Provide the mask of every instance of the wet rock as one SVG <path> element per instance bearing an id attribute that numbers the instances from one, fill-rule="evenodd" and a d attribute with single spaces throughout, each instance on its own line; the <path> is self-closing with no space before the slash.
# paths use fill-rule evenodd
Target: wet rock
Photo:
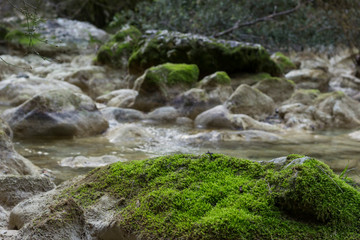
<path id="1" fill-rule="evenodd" d="M 284 101 L 288 99 L 293 94 L 295 87 L 295 85 L 293 81 L 282 78 L 281 78 L 269 77 L 271 78 L 264 79 L 260 81 L 255 85 L 252 87 L 259 90 L 267 95 L 273 99 L 275 103 L 279 103 Z"/>
<path id="2" fill-rule="evenodd" d="M 12 134 L 11 130 L 7 123 L 5 123 L 0 117 L 0 176 L 3 175 L 39 175 L 39 168 L 33 164 L 27 159 L 23 157 L 15 151 L 14 147 L 11 140 Z"/>
<path id="3" fill-rule="evenodd" d="M 318 121 L 322 123 L 326 128 L 349 128 L 356 127 L 360 125 L 360 103 L 346 95 L 342 92 L 333 92 L 320 95 L 316 100 L 315 104 L 316 110 L 314 114 L 314 118 Z"/>
<path id="4" fill-rule="evenodd" d="M 258 121 L 244 114 L 232 114 L 231 116 L 231 120 L 233 128 L 237 129 L 250 130 L 258 130 L 274 132 L 275 131 L 281 131 L 280 127 L 275 125 L 263 122 Z"/>
<path id="5" fill-rule="evenodd" d="M 292 80 L 296 83 L 296 87 L 298 88 L 309 89 L 318 89 L 322 92 L 327 92 L 329 87 L 329 81 L 331 77 L 331 75 L 327 72 L 323 70 L 319 69 L 310 69 L 302 68 L 304 69 L 295 70 L 291 71 L 285 75 L 286 78 Z"/>
<path id="6" fill-rule="evenodd" d="M 231 115 L 228 109 L 224 106 L 222 105 L 218 105 L 220 106 L 215 107 L 204 112 L 197 116 L 194 122 L 195 126 L 202 128 L 232 128 Z"/>
<path id="7" fill-rule="evenodd" d="M 298 89 L 291 95 L 290 99 L 285 102 L 285 104 L 299 103 L 309 106 L 313 104 L 315 99 L 320 95 L 320 91 L 316 89 Z"/>
<path id="8" fill-rule="evenodd" d="M 153 141 L 154 141 L 154 136 L 148 131 L 144 128 L 139 125 L 133 124 L 122 124 L 114 128 L 109 130 L 105 135 L 105 137 L 109 139 L 109 141 L 116 144 L 126 148 L 132 148 L 142 146 Z"/>
<path id="9" fill-rule="evenodd" d="M 97 102 L 104 103 L 108 106 L 113 107 L 124 108 L 128 108 L 132 106 L 138 94 L 138 92 L 134 90 L 130 89 L 122 89 L 114 91 L 113 91 L 107 94 L 97 97 L 96 100 Z"/>
<path id="10" fill-rule="evenodd" d="M 98 73 L 92 76 L 87 83 L 87 88 L 86 92 L 91 98 L 95 99 L 100 96 L 108 93 L 118 89 L 128 88 L 129 86 L 128 81 L 123 75 L 120 71 L 116 74 L 112 73 L 113 74 L 109 74 L 110 70 L 106 70 L 106 74 L 100 73 Z"/>
<path id="11" fill-rule="evenodd" d="M 125 160 L 112 155 L 103 155 L 105 156 L 93 157 L 77 156 L 69 157 L 62 159 L 59 164 L 64 167 L 79 168 L 91 168 L 104 166 L 118 161 L 123 161 Z"/>
<path id="12" fill-rule="evenodd" d="M 110 107 L 106 107 L 108 108 L 101 109 L 101 112 L 106 119 L 109 120 L 115 119 L 116 121 L 121 122 L 130 122 L 137 121 L 145 119 L 145 114 L 137 110 L 133 109 L 120 108 Z"/>
<path id="13" fill-rule="evenodd" d="M 313 129 L 340 128 L 352 128 L 360 125 L 360 103 L 352 99 L 342 92 L 333 92 L 329 93 L 321 94 L 314 100 L 314 106 L 307 106 L 300 103 L 297 103 L 285 105 L 279 108 L 279 114 L 281 118 L 283 118 L 287 126 L 293 127 L 296 125 L 300 125 L 306 129 Z"/>
<path id="14" fill-rule="evenodd" d="M 97 62 L 115 67 L 116 68 L 120 68 L 124 69 L 127 67 L 128 59 L 136 46 L 138 41 L 142 34 L 136 27 L 132 26 L 126 25 L 115 34 L 109 41 L 102 45 L 97 54 Z"/>
<path id="15" fill-rule="evenodd" d="M 9 217 L 9 212 L 5 210 L 1 205 L 0 207 L 0 229 L 7 229 L 8 225 Z"/>
<path id="16" fill-rule="evenodd" d="M 250 116 L 256 119 L 263 119 L 270 115 L 274 113 L 275 108 L 274 101 L 270 97 L 258 90 L 253 88 L 245 84 L 241 84 L 229 98 L 225 103 L 226 107 L 230 110 L 231 113 L 240 114 L 245 114 Z"/>
<path id="17" fill-rule="evenodd" d="M 179 112 L 173 107 L 160 107 L 151 112 L 146 115 L 146 118 L 155 121 L 160 122 L 164 122 L 168 123 L 175 122 L 176 120 L 179 116 Z"/>
<path id="18" fill-rule="evenodd" d="M 2 114 L 4 118 L 10 125 L 14 132 L 15 136 L 23 138 L 36 137 L 62 137 L 85 136 L 89 136 L 102 133 L 108 128 L 108 122 L 104 119 L 92 100 L 88 97 L 78 93 L 74 93 L 63 90 L 55 90 L 38 94 L 18 107 L 7 110 Z"/>
<path id="19" fill-rule="evenodd" d="M 129 60 L 129 69 L 130 73 L 137 74 L 144 72 L 149 67 L 168 62 L 196 64 L 199 67 L 201 76 L 205 76 L 216 71 L 224 71 L 230 74 L 238 72 L 268 72 L 273 75 L 280 75 L 280 69 L 270 58 L 269 54 L 259 45 L 253 45 L 234 41 L 220 40 L 192 34 L 185 34 L 177 32 L 161 31 L 148 31 L 144 37 L 139 43 L 138 50 L 133 53 Z"/>
<path id="20" fill-rule="evenodd" d="M 231 80 L 225 72 L 217 72 L 213 74 L 208 76 L 203 79 L 197 84 L 197 88 L 193 88 L 181 94 L 173 101 L 172 105 L 176 106 L 181 114 L 190 118 L 194 119 L 198 115 L 203 112 L 216 106 L 222 104 L 229 98 L 233 91 L 230 85 Z"/>
<path id="21" fill-rule="evenodd" d="M 140 93 L 136 98 L 133 108 L 146 112 L 165 105 L 173 100 L 179 94 L 189 89 L 198 80 L 199 72 L 198 68 L 195 64 L 190 65 L 186 64 L 175 64 L 168 63 L 149 68 L 144 74 L 135 81 L 134 89 Z"/>
<path id="22" fill-rule="evenodd" d="M 10 210 L 16 205 L 22 201 L 31 197 L 37 194 L 48 191 L 54 188 L 55 185 L 49 178 L 37 176 L 23 176 L 8 175 L 4 176 L 0 176 L 0 205 L 4 207 L 5 209 Z"/>
<path id="23" fill-rule="evenodd" d="M 193 88 L 186 91 L 177 96 L 172 103 L 172 105 L 176 107 L 183 116 L 186 116 L 192 119 L 196 118 L 196 116 L 205 111 L 211 108 L 212 105 L 218 105 L 221 103 L 213 103 L 209 101 L 209 97 L 205 90 L 197 88 Z"/>
<path id="24" fill-rule="evenodd" d="M 299 103 L 294 103 L 292 104 L 287 104 L 282 106 L 278 109 L 279 115 L 284 121 L 286 126 L 289 127 L 296 129 L 303 129 L 314 130 L 318 128 L 318 124 L 314 118 L 313 117 L 313 116 L 315 109 L 314 107 L 309 107 L 303 104 Z"/>
<path id="25" fill-rule="evenodd" d="M 17 106 L 32 98 L 37 94 L 44 92 L 48 92 L 54 90 L 62 90 L 66 91 L 70 93 L 81 93 L 81 90 L 77 87 L 73 85 L 66 82 L 41 78 L 29 74 L 29 78 L 19 78 L 14 75 L 0 82 L 0 101 L 7 105 Z"/>

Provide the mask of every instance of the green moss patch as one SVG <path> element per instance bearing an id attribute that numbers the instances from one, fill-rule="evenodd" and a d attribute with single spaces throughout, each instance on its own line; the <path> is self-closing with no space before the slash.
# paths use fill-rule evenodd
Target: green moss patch
<path id="1" fill-rule="evenodd" d="M 292 70 L 296 69 L 296 65 L 286 56 L 283 53 L 279 52 L 275 52 L 271 57 L 278 65 L 279 66 L 281 70 L 284 74 Z"/>
<path id="2" fill-rule="evenodd" d="M 119 199 L 117 226 L 139 236 L 143 239 L 359 239 L 360 193 L 331 171 L 327 165 L 314 159 L 297 155 L 290 155 L 281 165 L 272 163 L 262 164 L 247 160 L 209 153 L 199 156 L 181 154 L 125 163 L 120 162 L 93 171 L 83 180 L 64 192 L 64 196 L 73 198 L 84 208 L 93 205 L 104 193 Z"/>
<path id="3" fill-rule="evenodd" d="M 232 41 L 219 40 L 192 34 L 184 34 L 176 32 L 161 31 L 157 32 L 150 32 L 145 36 L 143 40 L 139 42 L 137 50 L 135 50 L 129 59 L 129 72 L 136 74 L 144 72 L 147 68 L 168 62 L 177 63 L 182 63 L 195 64 L 199 67 L 201 77 L 205 76 L 217 71 L 225 71 L 229 74 L 243 72 L 253 73 L 262 72 L 267 72 L 273 75 L 280 75 L 281 72 L 277 65 L 271 60 L 269 55 L 265 49 L 259 45 L 253 45 Z"/>
<path id="4" fill-rule="evenodd" d="M 31 47 L 40 43 L 41 42 L 39 39 L 39 35 L 35 34 L 33 35 L 29 35 L 31 34 L 18 30 L 12 30 L 6 34 L 5 39 L 6 40 L 14 44 L 18 44 L 23 46 L 26 47 Z"/>
<path id="5" fill-rule="evenodd" d="M 101 46 L 98 52 L 96 61 L 102 64 L 107 64 L 114 67 L 127 67 L 127 60 L 133 51 L 138 41 L 142 34 L 136 27 L 130 26 L 127 25 L 117 32 L 108 42 Z"/>
<path id="6" fill-rule="evenodd" d="M 164 83 L 170 86 L 179 83 L 183 83 L 189 85 L 193 84 L 193 83 L 197 82 L 199 75 L 199 70 L 197 66 L 193 64 L 177 64 L 168 63 L 153 67 L 152 67 L 147 70 L 145 78 L 145 82 L 152 84 L 159 84 Z"/>

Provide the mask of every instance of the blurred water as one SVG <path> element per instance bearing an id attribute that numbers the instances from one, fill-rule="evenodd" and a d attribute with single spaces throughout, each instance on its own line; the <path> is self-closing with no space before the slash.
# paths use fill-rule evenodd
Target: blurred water
<path id="1" fill-rule="evenodd" d="M 213 133 L 218 134 L 232 131 L 220 131 L 198 130 L 188 127 L 169 125 L 165 126 L 145 124 L 141 126 L 156 137 L 133 148 L 125 147 L 120 144 L 112 143 L 102 136 L 83 138 L 48 140 L 23 140 L 15 142 L 15 146 L 18 152 L 40 167 L 52 170 L 56 178 L 56 182 L 60 182 L 73 177 L 79 174 L 83 174 L 92 169 L 88 168 L 73 168 L 60 166 L 59 162 L 66 157 L 82 156 L 91 157 L 106 155 L 113 155 L 125 160 L 129 161 L 176 153 L 182 153 L 203 154 L 207 151 L 226 154 L 232 156 L 254 160 L 268 160 L 294 153 L 296 153 L 314 157 L 330 165 L 336 172 L 340 172 L 348 166 L 349 176 L 353 177 L 356 181 L 360 182 L 360 142 L 352 139 L 348 135 L 349 131 L 301 132 L 289 132 L 281 134 L 281 139 L 266 141 L 256 139 L 246 140 L 227 141 L 209 137 Z M 205 137 L 193 138 L 203 133 Z"/>

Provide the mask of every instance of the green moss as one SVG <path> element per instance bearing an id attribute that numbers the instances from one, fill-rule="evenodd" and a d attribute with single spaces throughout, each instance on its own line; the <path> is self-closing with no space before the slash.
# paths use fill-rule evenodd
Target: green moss
<path id="1" fill-rule="evenodd" d="M 230 84 L 231 80 L 227 73 L 222 71 L 218 71 L 217 73 L 216 71 L 216 82 L 219 84 Z"/>
<path id="2" fill-rule="evenodd" d="M 304 161 L 285 166 L 276 171 L 273 164 L 261 164 L 247 160 L 216 154 L 205 154 L 200 156 L 181 154 L 125 163 L 117 163 L 93 171 L 82 181 L 64 192 L 63 197 L 72 197 L 85 208 L 97 201 L 103 194 L 108 194 L 120 200 L 118 226 L 135 234 L 141 235 L 143 239 L 311 239 L 359 239 L 360 193 L 332 172 L 328 166 L 314 159 L 302 157 Z M 288 162 L 303 156 L 293 154 L 288 156 Z"/>
<path id="3" fill-rule="evenodd" d="M 273 60 L 277 63 L 280 68 L 282 72 L 282 73 L 286 73 L 290 71 L 291 70 L 296 69 L 296 67 L 294 63 L 287 57 L 282 53 L 280 52 L 276 52 L 272 57 Z"/>
<path id="4" fill-rule="evenodd" d="M 133 52 L 129 60 L 129 71 L 136 74 L 144 72 L 147 68 L 167 62 L 195 64 L 199 67 L 201 78 L 216 71 L 224 71 L 230 74 L 234 73 L 245 72 L 253 73 L 262 72 L 267 72 L 273 75 L 281 75 L 280 68 L 270 58 L 269 54 L 261 46 L 255 45 L 249 45 L 231 42 L 233 43 L 222 40 L 212 39 L 189 34 L 183 34 L 176 32 L 167 32 L 165 31 L 146 36 L 145 40 L 139 42 L 138 50 Z"/>
<path id="5" fill-rule="evenodd" d="M 197 66 L 193 64 L 177 64 L 168 63 L 149 68 L 146 73 L 145 81 L 149 83 L 153 83 L 157 84 L 164 83 L 171 85 L 179 83 L 184 83 L 190 85 L 197 82 L 199 74 L 199 70 Z"/>
<path id="6" fill-rule="evenodd" d="M 28 46 L 30 47 L 40 43 L 39 36 L 40 35 L 33 34 L 35 35 L 31 35 L 25 32 L 23 32 L 19 30 L 12 30 L 6 34 L 5 39 L 6 40 L 14 44 L 18 44 L 22 45 L 26 47 Z"/>
<path id="7" fill-rule="evenodd" d="M 101 46 L 98 52 L 97 56 L 96 61 L 102 64 L 107 64 L 114 67 L 127 67 L 127 60 L 131 54 L 134 50 L 137 44 L 137 42 L 141 36 L 141 32 L 136 28 L 132 26 L 126 26 L 118 31 L 108 42 Z"/>

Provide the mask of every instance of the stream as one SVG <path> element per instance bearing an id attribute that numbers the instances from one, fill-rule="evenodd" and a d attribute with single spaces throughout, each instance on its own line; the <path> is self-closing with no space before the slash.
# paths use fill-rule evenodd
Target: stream
<path id="1" fill-rule="evenodd" d="M 59 183 L 80 174 L 84 174 L 92 169 L 91 167 L 77 167 L 62 166 L 61 161 L 66 158 L 73 158 L 78 156 L 95 157 L 107 155 L 116 157 L 123 161 L 129 161 L 170 154 L 179 153 L 204 154 L 208 151 L 225 154 L 236 157 L 249 159 L 259 161 L 264 161 L 294 153 L 302 154 L 316 158 L 326 163 L 335 171 L 341 173 L 346 167 L 348 171 L 348 176 L 352 177 L 355 181 L 360 182 L 360 172 L 359 168 L 360 158 L 360 143 L 352 139 L 347 135 L 347 131 L 298 132 L 289 132 L 284 134 L 281 139 L 270 141 L 264 141 L 253 139 L 250 141 L 228 141 L 204 140 L 188 141 L 189 137 L 202 133 L 209 132 L 209 130 L 200 130 L 187 127 L 180 127 L 175 125 L 153 126 L 145 124 L 144 128 L 153 133 L 156 137 L 156 141 L 150 141 L 133 148 L 128 148 L 112 142 L 102 136 L 83 138 L 48 140 L 27 140 L 15 141 L 16 150 L 25 157 L 31 160 L 33 163 L 42 168 L 50 169 L 55 177 L 55 182 Z M 216 133 L 222 130 L 212 130 Z"/>

